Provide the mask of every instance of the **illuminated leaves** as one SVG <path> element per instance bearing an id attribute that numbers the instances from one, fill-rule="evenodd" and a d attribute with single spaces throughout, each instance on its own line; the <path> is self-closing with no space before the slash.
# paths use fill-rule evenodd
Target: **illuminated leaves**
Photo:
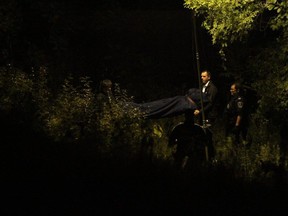
<path id="1" fill-rule="evenodd" d="M 192 0 L 186 0 L 184 6 L 193 10 L 199 15 L 203 15 L 204 19 L 202 24 L 205 29 L 209 32 L 212 37 L 213 44 L 220 43 L 222 47 L 226 47 L 228 43 L 233 41 L 240 40 L 247 35 L 247 34 L 253 27 L 256 17 L 262 12 L 263 8 L 262 4 L 255 3 L 251 0 L 236 1 L 238 0 Z"/>

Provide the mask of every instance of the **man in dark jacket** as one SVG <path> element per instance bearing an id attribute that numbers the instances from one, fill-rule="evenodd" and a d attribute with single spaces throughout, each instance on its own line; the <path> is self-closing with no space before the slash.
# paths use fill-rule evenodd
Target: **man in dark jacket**
<path id="1" fill-rule="evenodd" d="M 205 123 L 210 126 L 212 126 L 216 119 L 217 115 L 216 98 L 218 91 L 217 87 L 214 84 L 211 79 L 211 75 L 210 71 L 206 70 L 205 70 L 201 72 L 202 88 L 202 92 L 206 95 L 209 100 L 207 103 L 204 103 L 203 110 L 202 109 L 197 109 L 194 111 L 194 115 L 196 118 L 196 123 L 200 124 L 201 126 L 203 123 L 203 116 L 202 112 L 204 111 L 204 116 L 206 121 Z"/>

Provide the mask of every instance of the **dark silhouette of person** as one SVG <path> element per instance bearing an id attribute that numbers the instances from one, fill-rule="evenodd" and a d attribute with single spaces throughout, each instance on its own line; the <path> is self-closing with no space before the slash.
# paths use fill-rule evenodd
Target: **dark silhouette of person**
<path id="1" fill-rule="evenodd" d="M 193 115 L 194 110 L 190 110 L 185 112 L 185 120 L 179 124 L 175 126 L 171 133 L 169 137 L 169 141 L 168 146 L 172 147 L 176 146 L 176 150 L 174 154 L 174 160 L 175 164 L 178 169 L 182 169 L 186 168 L 188 161 L 193 165 L 197 166 L 203 162 L 207 159 L 206 150 L 205 150 L 207 146 L 209 137 L 211 132 L 206 129 L 206 131 L 200 126 L 194 123 L 194 113 Z"/>
<path id="2" fill-rule="evenodd" d="M 114 100 L 113 92 L 112 91 L 113 85 L 112 81 L 108 79 L 105 79 L 100 82 L 99 91 L 96 95 L 96 107 L 97 111 L 99 114 L 103 113 L 103 111 L 111 106 L 111 104 Z"/>
<path id="3" fill-rule="evenodd" d="M 103 104 L 104 103 L 111 103 L 112 98 L 113 100 L 113 96 L 112 89 L 113 85 L 112 81 L 108 79 L 105 79 L 100 82 L 99 91 L 97 95 L 96 96 L 97 101 Z"/>

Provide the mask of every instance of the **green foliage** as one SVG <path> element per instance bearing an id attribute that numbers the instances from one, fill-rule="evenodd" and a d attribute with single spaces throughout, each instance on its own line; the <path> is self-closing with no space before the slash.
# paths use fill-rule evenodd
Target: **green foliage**
<path id="1" fill-rule="evenodd" d="M 33 82 L 29 77 L 29 76 L 18 69 L 9 67 L 7 68 L 0 68 L 0 88 L 1 92 L 0 99 L 1 103 L 0 104 L 0 109 L 5 111 L 10 112 L 13 110 L 23 110 L 28 108 L 31 98 L 33 87 Z"/>
<path id="2" fill-rule="evenodd" d="M 287 101 L 288 91 L 288 85 L 287 74 L 288 70 L 287 63 L 287 50 L 286 40 L 281 40 L 281 41 L 273 43 L 265 49 L 258 55 L 249 63 L 251 71 L 257 71 L 257 79 L 253 84 L 253 88 L 262 96 L 258 102 L 259 106 L 258 113 L 268 117 L 267 114 L 269 115 L 269 119 L 272 120 L 278 118 L 279 115 L 287 110 L 288 100 Z M 276 46 L 278 49 L 274 50 Z M 284 118 L 283 120 L 288 120 Z"/>
<path id="3" fill-rule="evenodd" d="M 266 6 L 269 11 L 276 11 L 276 15 L 274 19 L 271 19 L 269 24 L 270 24 L 272 29 L 275 30 L 281 29 L 285 29 L 287 30 L 288 25 L 287 21 L 288 17 L 288 2 L 286 1 L 269 0 L 268 2 L 267 0 Z"/>
<path id="4" fill-rule="evenodd" d="M 260 117 L 255 114 L 252 119 L 251 125 L 249 130 L 253 137 L 253 142 L 251 148 L 247 150 L 249 154 L 249 158 L 251 166 L 249 169 L 250 171 L 250 178 L 265 178 L 265 171 L 262 166 L 265 163 L 271 163 L 275 165 L 275 166 L 279 166 L 281 162 L 280 159 L 280 155 L 281 155 L 278 143 L 279 143 L 280 139 L 277 129 L 277 126 L 273 125 L 263 117 Z M 274 170 L 269 170 L 272 171 Z"/>
<path id="5" fill-rule="evenodd" d="M 143 120 L 141 112 L 137 109 L 129 104 L 132 100 L 132 98 L 128 96 L 126 90 L 121 90 L 118 84 L 115 84 L 115 100 L 112 100 L 110 104 L 107 104 L 102 112 L 97 117 L 96 132 L 100 142 L 101 148 L 104 152 L 109 152 L 113 155 L 120 155 L 131 156 L 137 152 L 139 152 L 140 145 L 140 141 L 142 137 L 143 132 L 142 127 L 142 122 Z"/>
<path id="6" fill-rule="evenodd" d="M 229 42 L 233 42 L 237 40 L 240 40 L 247 35 L 250 30 L 254 27 L 255 20 L 263 10 L 263 5 L 261 2 L 250 0 L 240 0 L 242 1 L 234 0 L 185 0 L 184 7 L 194 10 L 196 13 L 204 16 L 203 26 L 211 35 L 213 44 L 220 43 L 222 47 L 226 47 Z"/>
<path id="7" fill-rule="evenodd" d="M 53 102 L 50 106 L 46 106 L 41 112 L 47 114 L 45 121 L 45 129 L 49 135 L 53 136 L 57 140 L 61 140 L 65 138 L 76 140 L 80 139 L 87 130 L 89 131 L 90 122 L 93 116 L 94 102 L 94 96 L 90 87 L 90 83 L 88 78 L 81 78 L 81 82 L 82 86 L 76 87 L 72 86 L 72 78 L 70 77 L 65 80 L 62 89 Z"/>
<path id="8" fill-rule="evenodd" d="M 197 14 L 204 16 L 203 27 L 212 35 L 212 41 L 214 44 L 218 43 L 222 45 L 222 47 L 226 47 L 228 43 L 234 42 L 237 40 L 241 40 L 257 27 L 257 23 L 263 25 L 261 15 L 269 11 L 269 21 L 267 24 L 272 30 L 282 29 L 286 30 L 288 25 L 287 22 L 288 12 L 287 14 L 288 5 L 287 1 L 268 0 L 264 2 L 263 1 L 249 0 L 196 0 L 185 0 L 184 7 L 191 9 Z"/>
<path id="9" fill-rule="evenodd" d="M 97 102 L 95 98 L 95 94 L 92 89 L 91 82 L 88 77 L 81 77 L 79 85 L 75 85 L 75 81 L 72 77 L 68 77 L 64 82 L 59 92 L 52 99 L 46 84 L 47 80 L 43 79 L 38 86 L 38 95 L 37 99 L 40 105 L 39 116 L 43 124 L 43 128 L 47 134 L 54 140 L 58 142 L 94 142 L 95 148 L 101 153 L 109 155 L 128 155 L 137 152 L 142 132 L 141 123 L 142 121 L 140 112 L 131 106 L 127 102 L 133 100 L 128 97 L 126 92 L 121 90 L 116 84 L 115 95 L 115 100 L 105 106 L 101 112 L 97 112 Z M 39 88 L 41 85 L 43 89 Z"/>
<path id="10" fill-rule="evenodd" d="M 281 154 L 278 144 L 280 138 L 275 126 L 271 125 L 267 120 L 262 117 L 260 117 L 255 114 L 251 120 L 251 124 L 249 128 L 248 143 L 243 142 L 238 146 L 235 145 L 232 137 L 224 137 L 223 129 L 221 127 L 214 131 L 214 140 L 216 148 L 216 158 L 219 164 L 227 169 L 232 171 L 234 177 L 238 179 L 240 178 L 246 181 L 260 181 L 264 182 L 273 175 L 274 175 L 276 170 L 272 168 L 268 169 L 264 168 L 265 164 L 273 164 L 274 167 L 279 167 L 283 161 L 281 161 Z M 287 165 L 284 165 L 285 169 L 287 169 Z"/>

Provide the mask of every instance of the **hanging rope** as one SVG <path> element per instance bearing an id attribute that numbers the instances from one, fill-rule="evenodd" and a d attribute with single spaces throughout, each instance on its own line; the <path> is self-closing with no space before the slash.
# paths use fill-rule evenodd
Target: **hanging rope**
<path id="1" fill-rule="evenodd" d="M 196 28 L 197 30 L 196 21 L 196 16 L 194 11 L 192 9 L 193 23 L 194 37 L 195 49 L 196 61 L 198 77 L 198 81 L 199 89 L 201 93 L 200 96 L 201 107 L 202 113 L 201 111 L 202 119 L 202 127 L 204 131 L 205 135 L 207 131 L 206 128 L 206 123 L 204 109 L 203 99 L 202 90 L 202 84 L 201 77 L 200 64 L 198 48 L 197 33 Z M 206 144 L 205 147 L 205 156 L 207 162 L 209 159 L 208 148 Z"/>
<path id="2" fill-rule="evenodd" d="M 193 23 L 194 37 L 195 49 L 196 61 L 198 77 L 198 83 L 200 92 L 202 92 L 202 87 L 201 89 L 202 84 L 201 77 L 200 64 L 198 48 L 197 33 L 196 28 L 197 30 L 196 23 L 196 16 L 194 11 L 192 9 Z M 201 111 L 202 116 L 202 120 L 203 128 L 206 129 L 206 123 L 204 109 L 203 100 L 203 96 L 204 95 L 200 94 L 200 99 L 201 107 L 202 113 Z"/>

